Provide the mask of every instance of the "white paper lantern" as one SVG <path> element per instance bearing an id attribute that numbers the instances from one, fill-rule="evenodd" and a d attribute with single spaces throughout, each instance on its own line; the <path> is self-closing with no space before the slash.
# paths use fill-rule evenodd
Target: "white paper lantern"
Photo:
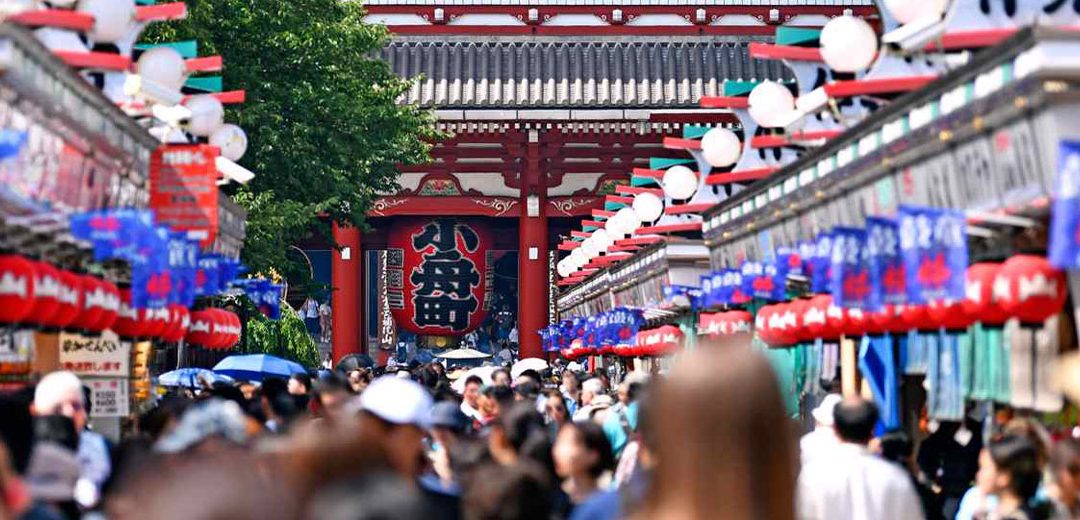
<path id="1" fill-rule="evenodd" d="M 221 128 L 224 123 L 224 108 L 221 102 L 213 96 L 204 94 L 193 96 L 183 103 L 192 113 L 188 130 L 192 134 L 201 137 L 208 137 Z"/>
<path id="2" fill-rule="evenodd" d="M 133 29 L 136 6 L 134 0 L 80 0 L 77 9 L 94 17 L 95 21 L 93 26 L 87 35 L 90 40 L 96 43 L 115 43 L 126 38 Z"/>
<path id="3" fill-rule="evenodd" d="M 767 128 L 774 128 L 782 126 L 790 119 L 790 114 L 795 110 L 795 99 L 790 90 L 785 86 L 773 81 L 765 81 L 756 86 L 748 96 L 749 112 L 752 119 L 760 125 Z"/>
<path id="4" fill-rule="evenodd" d="M 248 144 L 248 139 L 245 132 L 237 125 L 229 124 L 225 124 L 210 136 L 209 140 L 209 144 L 216 146 L 221 150 L 221 155 L 233 161 L 237 161 L 245 155 Z"/>
<path id="5" fill-rule="evenodd" d="M 572 251 L 569 257 L 572 261 L 572 264 L 575 268 L 575 270 L 579 269 L 583 266 L 588 263 L 589 260 L 583 252 L 581 246 Z"/>
<path id="6" fill-rule="evenodd" d="M 655 194 L 647 192 L 643 192 L 636 195 L 633 200 L 632 207 L 640 222 L 654 222 L 663 214 L 664 204 L 663 200 Z"/>
<path id="7" fill-rule="evenodd" d="M 141 77 L 173 90 L 181 90 L 187 76 L 187 69 L 185 61 L 181 54 L 171 47 L 161 46 L 147 50 L 140 55 L 136 65 L 136 71 Z"/>
<path id="8" fill-rule="evenodd" d="M 595 242 L 589 237 L 584 240 L 581 245 L 579 249 L 581 249 L 586 258 L 590 260 L 600 255 L 600 251 Z"/>
<path id="9" fill-rule="evenodd" d="M 613 244 L 614 240 L 605 228 L 601 228 L 594 231 L 591 238 L 598 249 L 601 253 L 605 253 Z"/>
<path id="10" fill-rule="evenodd" d="M 683 200 L 691 198 L 697 190 L 698 186 L 698 178 L 695 172 L 682 165 L 676 165 L 666 170 L 662 180 L 663 192 L 669 197 L 676 200 Z"/>
<path id="11" fill-rule="evenodd" d="M 885 0 L 884 3 L 886 8 L 900 24 L 906 24 L 919 18 L 929 16 L 940 17 L 944 11 L 947 0 Z"/>
<path id="12" fill-rule="evenodd" d="M 878 50 L 878 41 L 876 33 L 870 24 L 861 18 L 846 15 L 834 18 L 827 23 L 822 30 L 819 37 L 821 54 L 827 65 L 837 72 L 850 73 L 860 72 L 870 67 L 876 58 Z"/>
<path id="13" fill-rule="evenodd" d="M 742 153 L 742 145 L 734 131 L 724 128 L 712 128 L 701 139 L 702 152 L 706 160 L 712 167 L 723 168 L 736 164 Z"/>
<path id="14" fill-rule="evenodd" d="M 563 259 L 558 262 L 556 268 L 559 275 L 564 278 L 570 276 L 575 270 L 568 261 L 569 257 Z"/>
<path id="15" fill-rule="evenodd" d="M 625 235 L 632 235 L 640 226 L 641 222 L 636 213 L 631 207 L 624 207 L 616 212 L 615 218 L 620 219 L 620 225 Z"/>

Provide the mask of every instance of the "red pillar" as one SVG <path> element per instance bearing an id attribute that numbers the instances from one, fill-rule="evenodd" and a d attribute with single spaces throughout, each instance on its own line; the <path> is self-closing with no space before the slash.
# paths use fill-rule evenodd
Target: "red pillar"
<path id="1" fill-rule="evenodd" d="M 361 318 L 362 302 L 362 270 L 363 262 L 360 230 L 354 227 L 341 227 L 334 223 L 332 230 L 333 238 L 339 249 L 333 252 L 332 261 L 332 356 L 335 364 L 343 357 L 350 354 L 362 352 L 362 322 Z"/>
<path id="2" fill-rule="evenodd" d="M 548 267 L 548 231 L 546 215 L 546 188 L 540 171 L 538 135 L 532 134 L 528 145 L 521 194 L 521 215 L 519 219 L 518 314 L 519 354 L 521 358 L 544 357 L 539 330 L 548 324 L 549 285 Z M 529 194 L 536 197 L 538 204 L 534 203 L 535 216 L 530 216 Z"/>

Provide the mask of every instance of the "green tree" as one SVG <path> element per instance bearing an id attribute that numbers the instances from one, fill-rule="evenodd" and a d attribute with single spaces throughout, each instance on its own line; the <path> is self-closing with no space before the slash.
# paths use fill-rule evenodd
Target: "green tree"
<path id="1" fill-rule="evenodd" d="M 239 308 L 239 313 L 244 316 L 244 336 L 241 341 L 241 351 L 246 354 L 268 354 L 295 361 L 308 368 L 316 368 L 322 364 L 317 346 L 308 332 L 302 319 L 297 311 L 282 303 L 280 320 L 271 320 L 262 315 L 247 297 L 232 298 L 232 304 Z"/>
<path id="2" fill-rule="evenodd" d="M 438 137 L 432 112 L 397 102 L 411 83 L 395 76 L 386 63 L 372 56 L 388 42 L 389 34 L 384 26 L 362 24 L 363 8 L 359 2 L 336 0 L 187 0 L 188 19 L 154 26 L 143 37 L 148 43 L 196 39 L 203 55 L 221 54 L 225 61 L 225 90 L 246 89 L 247 103 L 229 108 L 226 119 L 243 127 L 249 136 L 250 146 L 241 163 L 257 174 L 249 185 L 231 189 L 236 201 L 248 210 L 248 235 L 242 260 L 256 273 L 276 269 L 292 280 L 308 270 L 287 250 L 314 230 L 327 234 L 328 222 L 363 226 L 365 213 L 378 194 L 395 190 L 398 165 L 427 162 L 430 141 Z"/>

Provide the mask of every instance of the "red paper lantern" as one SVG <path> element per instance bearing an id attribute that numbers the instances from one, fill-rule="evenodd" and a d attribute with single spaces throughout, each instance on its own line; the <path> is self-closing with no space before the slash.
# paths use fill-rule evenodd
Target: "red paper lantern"
<path id="1" fill-rule="evenodd" d="M 142 330 L 143 326 L 139 318 L 139 311 L 131 306 L 131 292 L 130 288 L 124 288 L 119 290 L 119 301 L 120 303 L 116 319 L 111 327 L 114 332 L 121 337 L 126 338 L 133 338 L 142 336 Z"/>
<path id="2" fill-rule="evenodd" d="M 943 327 L 948 330 L 964 330 L 974 323 L 974 318 L 965 311 L 963 301 L 956 301 L 954 302 L 932 302 L 926 307 L 926 311 L 930 319 L 939 327 Z"/>
<path id="3" fill-rule="evenodd" d="M 870 324 L 868 313 L 862 311 L 861 309 L 852 308 L 846 310 L 847 317 L 845 326 L 843 330 L 843 335 L 850 337 L 858 337 L 867 334 L 869 330 Z"/>
<path id="4" fill-rule="evenodd" d="M 772 335 L 775 342 L 772 346 L 789 346 L 797 343 L 797 318 L 795 312 L 791 307 L 791 303 L 781 303 L 773 307 L 775 308 L 769 319 L 769 323 L 768 328 L 772 331 Z"/>
<path id="5" fill-rule="evenodd" d="M 752 314 L 744 310 L 737 310 L 723 313 L 725 320 L 728 334 L 750 333 L 752 329 L 753 318 Z"/>
<path id="6" fill-rule="evenodd" d="M 900 316 L 903 323 L 907 325 L 907 330 L 915 330 L 930 331 L 937 330 L 938 326 L 930 317 L 926 307 L 922 305 L 913 305 L 909 304 L 902 309 Z"/>
<path id="7" fill-rule="evenodd" d="M 987 325 L 1003 325 L 1009 317 L 1001 308 L 999 303 L 993 294 L 994 282 L 1001 269 L 1001 264 L 988 262 L 972 264 L 966 272 L 966 297 L 963 303 L 964 311 L 977 321 Z"/>
<path id="8" fill-rule="evenodd" d="M 828 304 L 825 310 L 826 319 L 823 339 L 834 340 L 838 339 L 844 334 L 848 327 L 849 319 L 849 314 L 847 310 L 834 304 L 833 300 L 831 296 L 825 296 L 828 300 Z"/>
<path id="9" fill-rule="evenodd" d="M 824 295 L 816 295 L 809 300 L 807 304 L 803 307 L 803 315 L 801 319 L 801 323 L 806 330 L 807 337 L 811 339 L 825 338 L 826 324 L 826 312 L 831 301 L 831 297 Z"/>
<path id="10" fill-rule="evenodd" d="M 59 290 L 58 299 L 59 304 L 56 310 L 45 321 L 45 326 L 52 328 L 70 328 L 81 313 L 83 301 L 82 276 L 65 270 L 58 273 Z"/>
<path id="11" fill-rule="evenodd" d="M 80 313 L 70 327 L 91 332 L 100 332 L 101 329 L 97 328 L 97 324 L 103 320 L 106 312 L 108 296 L 102 280 L 85 274 L 82 278 L 82 296 Z"/>
<path id="12" fill-rule="evenodd" d="M 46 326 L 60 307 L 60 300 L 61 284 L 59 270 L 45 262 L 38 262 L 34 263 L 35 270 L 34 289 L 35 299 L 33 307 L 28 317 L 29 321 L 39 325 Z"/>
<path id="13" fill-rule="evenodd" d="M 18 323 L 29 317 L 32 310 L 35 305 L 35 278 L 37 273 L 33 262 L 19 255 L 0 255 L 0 323 Z"/>
<path id="14" fill-rule="evenodd" d="M 106 280 L 101 280 L 100 285 L 105 297 L 103 304 L 103 310 L 102 317 L 94 324 L 94 330 L 103 330 L 110 329 L 117 319 L 120 307 L 120 292 L 118 287 L 114 284 Z"/>
<path id="15" fill-rule="evenodd" d="M 810 299 L 797 298 L 788 304 L 788 309 L 794 313 L 794 319 L 793 336 L 796 343 L 801 343 L 814 340 L 803 322 L 806 310 L 810 305 Z"/>
<path id="16" fill-rule="evenodd" d="M 205 310 L 201 310 L 191 313 L 189 328 L 184 339 L 189 343 L 196 346 L 205 346 L 210 342 L 212 329 L 212 315 Z"/>
<path id="17" fill-rule="evenodd" d="M 774 310 L 772 305 L 766 305 L 759 308 L 756 313 L 754 319 L 754 332 L 761 341 L 769 345 L 773 344 L 774 338 L 769 322 Z"/>
<path id="18" fill-rule="evenodd" d="M 230 327 L 229 332 L 229 340 L 228 347 L 231 348 L 237 345 L 240 341 L 242 337 L 242 324 L 239 316 L 232 312 L 226 311 L 226 314 L 229 319 L 229 323 Z M 610 351 L 611 346 L 606 346 L 604 350 Z"/>
<path id="19" fill-rule="evenodd" d="M 167 307 L 170 317 L 170 325 L 167 331 L 163 334 L 162 339 L 168 342 L 177 342 L 183 339 L 190 323 L 190 313 L 187 308 L 182 305 L 176 304 L 172 304 Z"/>
<path id="20" fill-rule="evenodd" d="M 1054 268 L 1045 257 L 1033 255 L 1017 255 L 1010 258 L 1003 263 L 994 283 L 993 295 L 1000 303 L 1001 309 L 1009 315 L 1018 318 L 1022 323 L 1033 324 L 1040 324 L 1060 311 L 1067 297 L 1067 283 L 1065 273 Z"/>
<path id="21" fill-rule="evenodd" d="M 139 320 L 142 324 L 143 330 L 143 336 L 149 338 L 158 338 L 165 332 L 167 321 L 161 314 L 169 312 L 163 308 L 154 309 L 150 308 L 138 309 L 139 316 Z"/>
<path id="22" fill-rule="evenodd" d="M 896 311 L 893 305 L 886 304 L 876 311 L 867 312 L 868 328 L 870 334 L 882 334 L 892 331 L 892 327 L 895 323 L 896 319 Z"/>

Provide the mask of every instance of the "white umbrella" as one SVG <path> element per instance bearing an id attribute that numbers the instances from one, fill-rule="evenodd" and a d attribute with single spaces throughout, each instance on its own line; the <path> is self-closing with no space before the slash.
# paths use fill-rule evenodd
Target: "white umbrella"
<path id="1" fill-rule="evenodd" d="M 518 361 L 512 365 L 511 372 L 512 378 L 517 379 L 525 370 L 534 370 L 537 372 L 542 372 L 547 369 L 549 365 L 546 360 L 539 358 L 527 358 Z"/>
<path id="2" fill-rule="evenodd" d="M 472 348 L 459 348 L 461 349 L 448 350 L 434 356 L 443 359 L 469 360 L 474 359 L 482 359 L 491 357 L 491 355 Z"/>
<path id="3" fill-rule="evenodd" d="M 469 369 L 463 376 L 454 381 L 451 385 L 452 389 L 459 394 L 464 394 L 466 380 L 475 375 L 480 378 L 483 385 L 488 385 L 492 384 L 492 373 L 500 367 L 492 366 L 482 366 Z"/>

